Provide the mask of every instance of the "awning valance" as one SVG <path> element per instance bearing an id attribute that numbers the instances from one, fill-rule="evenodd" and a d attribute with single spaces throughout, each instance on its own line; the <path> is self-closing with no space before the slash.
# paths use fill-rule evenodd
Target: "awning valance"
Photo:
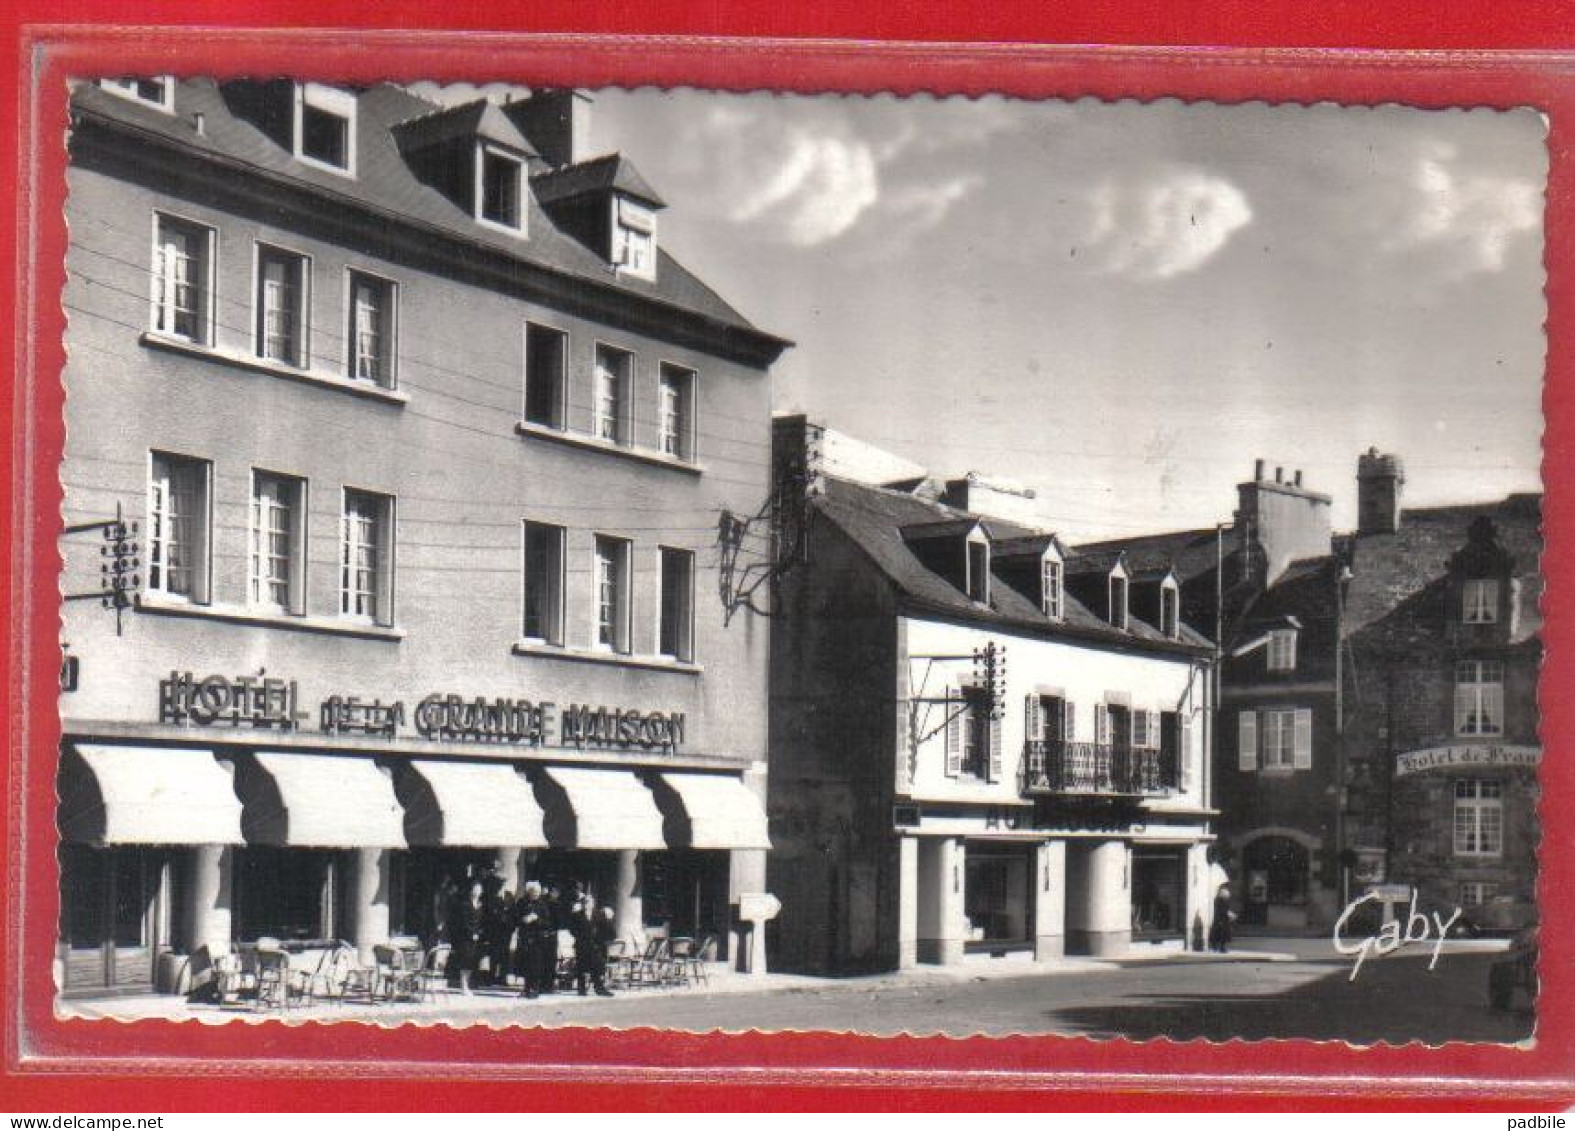
<path id="1" fill-rule="evenodd" d="M 546 848 L 542 811 L 530 784 L 511 764 L 429 760 L 411 760 L 398 779 L 398 794 L 405 807 L 404 828 L 409 844 L 422 846 Z"/>
<path id="2" fill-rule="evenodd" d="M 407 845 L 403 830 L 404 815 L 396 797 L 391 774 L 368 757 L 289 752 L 261 751 L 237 761 L 237 786 L 244 805 L 242 821 L 247 843 L 256 844 L 328 848 L 401 848 Z"/>
<path id="3" fill-rule="evenodd" d="M 663 834 L 663 820 L 652 793 L 633 773 L 626 771 L 554 766 L 543 769 L 547 786 L 543 799 L 548 801 L 545 828 L 552 847 L 587 849 L 661 849 L 668 846 Z"/>
<path id="4" fill-rule="evenodd" d="M 771 845 L 768 833 L 766 814 L 759 798 L 737 777 L 728 775 L 666 772 L 660 776 L 676 795 L 682 813 L 669 814 L 677 818 L 676 835 L 669 838 L 675 846 L 700 849 L 769 849 Z"/>
<path id="5" fill-rule="evenodd" d="M 64 749 L 61 766 L 59 821 L 62 838 L 67 842 L 93 844 L 242 844 L 242 808 L 229 773 L 207 749 L 91 745 L 78 743 Z"/>

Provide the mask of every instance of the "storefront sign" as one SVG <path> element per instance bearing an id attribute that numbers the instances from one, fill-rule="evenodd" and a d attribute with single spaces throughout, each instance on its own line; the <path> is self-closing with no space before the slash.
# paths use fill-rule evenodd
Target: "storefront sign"
<path id="1" fill-rule="evenodd" d="M 1517 746 L 1493 744 L 1467 745 L 1463 744 L 1403 752 L 1396 756 L 1395 776 L 1400 777 L 1427 771 L 1471 767 L 1534 767 L 1540 763 L 1542 748 L 1534 746 Z"/>
<path id="2" fill-rule="evenodd" d="M 231 678 L 215 675 L 199 678 L 190 673 L 173 672 L 159 684 L 159 717 L 161 722 L 295 730 L 302 715 L 297 710 L 298 694 L 296 682 L 278 679 L 244 676 Z"/>
<path id="3" fill-rule="evenodd" d="M 320 709 L 320 728 L 325 733 L 393 737 L 405 720 L 405 711 L 403 702 L 384 704 L 380 700 L 364 701 L 356 697 L 344 697 L 334 696 L 322 702 Z"/>
<path id="4" fill-rule="evenodd" d="M 1374 884 L 1368 889 L 1368 893 L 1378 902 L 1387 903 L 1403 903 L 1411 899 L 1413 888 L 1409 884 Z"/>

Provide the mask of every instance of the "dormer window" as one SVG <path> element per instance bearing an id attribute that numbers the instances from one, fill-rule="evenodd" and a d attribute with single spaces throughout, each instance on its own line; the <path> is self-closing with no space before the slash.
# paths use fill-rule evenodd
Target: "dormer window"
<path id="1" fill-rule="evenodd" d="M 475 215 L 484 223 L 518 233 L 523 230 L 522 178 L 524 165 L 521 160 L 489 145 L 480 145 L 477 150 Z"/>
<path id="2" fill-rule="evenodd" d="M 121 97 L 156 108 L 167 113 L 173 113 L 174 80 L 171 75 L 137 78 L 108 78 L 100 80 L 101 88 Z"/>
<path id="3" fill-rule="evenodd" d="M 1062 620 L 1064 606 L 1063 591 L 1063 562 L 1048 552 L 1041 562 L 1041 605 L 1044 615 L 1053 620 Z"/>
<path id="4" fill-rule="evenodd" d="M 1485 624 L 1496 623 L 1499 618 L 1499 582 L 1495 579 L 1471 579 L 1464 581 L 1462 588 L 1462 621 L 1467 624 Z"/>
<path id="5" fill-rule="evenodd" d="M 612 262 L 620 273 L 654 281 L 656 270 L 656 214 L 653 210 L 627 197 L 616 195 L 613 199 L 613 237 L 611 253 Z"/>
<path id="6" fill-rule="evenodd" d="M 990 548 L 988 543 L 981 538 L 977 539 L 971 537 L 967 544 L 967 592 L 970 600 L 983 604 L 988 604 L 990 597 Z"/>
<path id="7" fill-rule="evenodd" d="M 1162 634 L 1168 639 L 1176 639 L 1179 635 L 1179 591 L 1173 582 L 1167 582 L 1160 588 L 1159 625 Z"/>
<path id="8" fill-rule="evenodd" d="M 1124 573 L 1118 571 L 1110 574 L 1108 590 L 1108 623 L 1124 632 L 1128 626 L 1128 579 Z"/>
<path id="9" fill-rule="evenodd" d="M 356 99 L 354 94 L 317 83 L 303 83 L 296 87 L 294 114 L 295 156 L 305 163 L 347 175 L 354 175 Z"/>
<path id="10" fill-rule="evenodd" d="M 1294 671 L 1296 666 L 1297 632 L 1293 629 L 1278 629 L 1269 633 L 1266 656 L 1267 670 L 1273 672 L 1283 672 Z"/>

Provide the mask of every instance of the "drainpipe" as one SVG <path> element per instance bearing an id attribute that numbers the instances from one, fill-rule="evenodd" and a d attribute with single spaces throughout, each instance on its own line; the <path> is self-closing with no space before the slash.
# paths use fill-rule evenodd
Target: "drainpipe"
<path id="1" fill-rule="evenodd" d="M 1334 672 L 1335 684 L 1334 697 L 1336 732 L 1336 768 L 1335 861 L 1339 870 L 1341 907 L 1350 906 L 1350 870 L 1345 861 L 1346 838 L 1345 815 L 1347 800 L 1347 756 L 1345 734 L 1346 727 L 1343 680 L 1345 567 L 1341 567 L 1335 574 L 1336 610 Z"/>

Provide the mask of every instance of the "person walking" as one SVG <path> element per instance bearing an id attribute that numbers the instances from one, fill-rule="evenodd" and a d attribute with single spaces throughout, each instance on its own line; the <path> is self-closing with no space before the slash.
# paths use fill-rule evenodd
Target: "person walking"
<path id="1" fill-rule="evenodd" d="M 606 987 L 605 979 L 608 944 L 616 935 L 611 908 L 598 908 L 593 897 L 586 893 L 576 905 L 571 929 L 575 942 L 575 966 L 577 990 L 580 996 L 587 996 L 587 980 L 591 983 L 598 996 L 611 997 L 614 993 Z"/>
<path id="2" fill-rule="evenodd" d="M 1231 908 L 1231 895 L 1228 883 L 1222 883 L 1217 890 L 1214 898 L 1213 917 L 1209 933 L 1210 950 L 1224 954 L 1228 949 L 1232 935 L 1231 923 L 1235 916 Z"/>

